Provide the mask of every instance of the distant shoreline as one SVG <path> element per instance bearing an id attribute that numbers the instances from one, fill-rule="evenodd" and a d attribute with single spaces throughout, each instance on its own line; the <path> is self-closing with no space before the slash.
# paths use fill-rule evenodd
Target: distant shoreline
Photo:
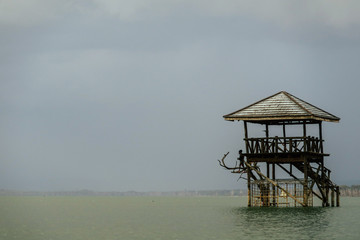
<path id="1" fill-rule="evenodd" d="M 95 191 L 84 189 L 85 190 L 71 191 L 29 191 L 7 190 L 0 190 L 0 196 L 246 196 L 248 191 L 239 189 L 229 190 L 200 190 L 198 191 L 194 190 L 172 191 L 150 191 L 146 192 L 130 191 L 126 191 L 122 192 L 118 191 Z"/>
<path id="2" fill-rule="evenodd" d="M 172 191 L 150 191 L 146 192 L 130 191 L 94 191 L 90 190 L 66 191 L 28 191 L 8 190 L 0 189 L 0 196 L 247 196 L 247 190 L 242 189 L 224 190 L 200 190 L 198 191 L 194 190 Z M 360 185 L 354 185 L 350 186 L 342 185 L 340 189 L 341 196 L 360 197 Z"/>

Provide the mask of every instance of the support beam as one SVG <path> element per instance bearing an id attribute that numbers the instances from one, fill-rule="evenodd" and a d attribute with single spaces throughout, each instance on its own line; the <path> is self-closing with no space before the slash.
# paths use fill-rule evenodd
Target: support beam
<path id="1" fill-rule="evenodd" d="M 304 196 L 304 200 L 303 200 L 305 205 L 307 206 L 308 204 L 308 165 L 307 160 L 308 159 L 304 158 L 304 163 L 303 161 L 304 169 L 304 188 L 303 186 L 304 191 L 303 196 Z"/>
<path id="2" fill-rule="evenodd" d="M 266 147 L 265 152 L 269 152 L 269 126 L 268 124 L 264 125 L 266 126 L 265 131 L 266 136 L 265 145 Z"/>
<path id="3" fill-rule="evenodd" d="M 324 195 L 324 200 L 323 198 L 322 205 L 324 208 L 326 205 L 326 200 L 327 202 L 326 197 L 327 197 L 326 194 L 324 194 L 325 188 L 323 187 L 325 184 L 325 176 L 326 178 L 325 173 L 324 162 L 323 158 L 320 163 L 321 171 L 321 175 L 320 184 L 318 184 L 322 187 L 320 188 L 319 186 L 319 189 L 322 195 Z"/>
<path id="4" fill-rule="evenodd" d="M 270 190 L 270 186 L 267 186 L 268 190 L 267 191 L 267 195 L 266 193 L 267 197 L 267 206 L 270 206 L 270 193 L 271 195 Z M 269 179 L 270 177 L 270 164 L 268 161 L 266 164 L 266 175 Z"/>
<path id="5" fill-rule="evenodd" d="M 265 130 L 266 138 L 269 138 L 269 125 L 267 124 L 265 125 L 266 129 Z"/>
<path id="6" fill-rule="evenodd" d="M 283 130 L 284 144 L 283 142 L 284 146 L 284 151 L 286 152 L 287 151 L 286 147 L 287 149 L 286 138 L 286 126 L 287 125 L 283 124 Z"/>
<path id="7" fill-rule="evenodd" d="M 283 137 L 286 138 L 286 126 L 287 125 L 283 124 Z"/>
<path id="8" fill-rule="evenodd" d="M 267 177 L 255 168 L 250 165 L 250 164 L 245 161 L 244 163 L 245 163 L 248 168 L 258 173 L 259 176 L 261 176 L 267 181 L 276 187 L 283 191 L 291 198 L 296 202 L 300 204 L 305 207 L 306 206 L 308 206 L 301 202 L 295 197 L 285 189 L 280 186 L 274 181 Z"/>
<path id="9" fill-rule="evenodd" d="M 326 204 L 326 195 L 322 186 L 318 180 L 316 179 L 314 179 L 321 195 L 323 197 L 319 199 L 323 200 L 322 201 L 322 206 L 324 207 L 326 206 L 325 202 Z"/>
<path id="10" fill-rule="evenodd" d="M 330 206 L 329 199 L 329 193 L 330 189 L 328 184 L 327 183 L 325 187 L 326 201 L 326 205 L 327 207 Z"/>
<path id="11" fill-rule="evenodd" d="M 280 164 L 276 164 L 292 177 L 296 180 L 299 181 L 304 187 L 304 183 L 294 175 L 293 175 L 291 171 L 288 170 Z M 314 191 L 313 190 L 313 186 L 312 188 L 311 186 L 311 190 L 313 194 L 321 200 L 324 199 Z M 292 168 L 292 164 L 290 164 L 290 169 Z M 312 184 L 312 186 L 315 184 L 315 180 Z"/>
<path id="12" fill-rule="evenodd" d="M 272 193 L 273 200 L 272 202 L 274 207 L 276 204 L 276 188 L 274 184 L 272 188 Z M 276 181 L 274 180 L 276 179 L 275 172 L 275 163 L 272 163 L 272 180 Z"/>
<path id="13" fill-rule="evenodd" d="M 320 146 L 320 153 L 324 153 L 323 148 L 323 144 L 322 129 L 322 123 L 320 120 L 319 125 L 319 132 Z"/>
<path id="14" fill-rule="evenodd" d="M 311 192 L 314 193 L 313 188 L 316 182 L 315 179 L 317 179 L 319 175 L 319 173 L 321 166 L 318 166 L 317 170 L 315 174 L 312 173 L 313 176 L 311 185 L 308 192 L 308 197 L 309 197 Z M 309 166 L 311 170 L 311 165 L 309 162 Z"/>
<path id="15" fill-rule="evenodd" d="M 251 207 L 251 192 L 250 177 L 251 171 L 249 167 L 247 165 L 247 181 L 248 197 L 248 207 Z"/>
<path id="16" fill-rule="evenodd" d="M 247 123 L 248 122 L 244 121 L 244 129 L 245 139 L 249 139 L 248 138 L 248 132 Z M 246 153 L 249 153 L 250 152 L 249 149 L 248 141 L 247 140 L 245 141 L 246 147 Z"/>

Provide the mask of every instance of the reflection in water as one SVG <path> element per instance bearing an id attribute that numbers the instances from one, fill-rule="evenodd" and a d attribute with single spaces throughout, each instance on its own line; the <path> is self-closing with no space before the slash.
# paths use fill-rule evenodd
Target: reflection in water
<path id="1" fill-rule="evenodd" d="M 332 214 L 329 208 L 314 207 L 304 208 L 251 208 L 243 207 L 231 210 L 234 217 L 234 233 L 239 234 L 243 236 L 272 239 L 311 239 L 316 238 L 320 235 L 324 237 L 324 233 L 329 226 L 329 220 Z"/>

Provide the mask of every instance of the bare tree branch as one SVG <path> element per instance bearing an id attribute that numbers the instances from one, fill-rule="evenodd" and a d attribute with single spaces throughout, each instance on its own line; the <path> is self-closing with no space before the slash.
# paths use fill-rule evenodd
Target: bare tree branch
<path id="1" fill-rule="evenodd" d="M 235 166 L 236 167 L 228 167 L 225 162 L 226 161 L 224 161 L 227 156 L 229 153 L 228 151 L 226 154 L 224 154 L 223 158 L 220 160 L 218 160 L 219 164 L 219 165 L 228 170 L 239 170 L 239 167 Z"/>

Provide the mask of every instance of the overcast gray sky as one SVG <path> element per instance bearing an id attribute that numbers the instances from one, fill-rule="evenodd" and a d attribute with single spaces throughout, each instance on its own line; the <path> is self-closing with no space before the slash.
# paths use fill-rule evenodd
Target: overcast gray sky
<path id="1" fill-rule="evenodd" d="M 327 162 L 336 183 L 360 183 L 358 154 L 360 69 L 360 2 L 347 0 L 275 1 L 199 0 L 0 0 L 0 189 L 37 190 L 74 190 L 85 189 L 105 191 L 152 191 L 236 188 L 243 186 L 236 176 L 220 168 L 216 160 L 229 150 L 228 162 L 235 161 L 238 149 L 243 147 L 243 124 L 224 121 L 222 116 L 280 91 L 284 90 L 341 118 L 341 123 L 324 123 L 325 150 L 331 154 Z"/>

